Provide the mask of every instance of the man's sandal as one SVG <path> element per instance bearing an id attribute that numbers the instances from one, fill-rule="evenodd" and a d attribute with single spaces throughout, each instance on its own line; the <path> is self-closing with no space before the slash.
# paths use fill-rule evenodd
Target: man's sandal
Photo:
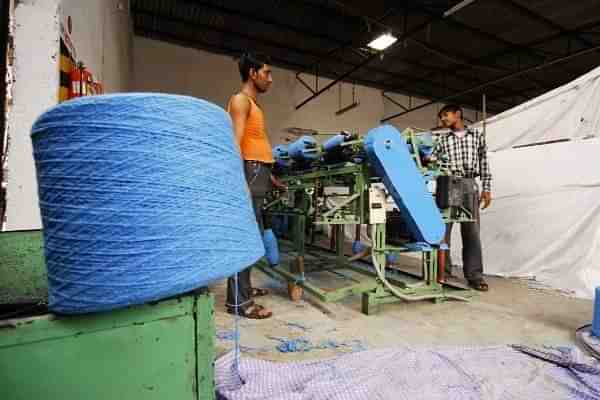
<path id="1" fill-rule="evenodd" d="M 266 319 L 272 317 L 272 312 L 270 311 L 267 313 L 260 313 L 265 310 L 263 306 L 256 304 L 254 304 L 244 309 L 241 309 L 239 315 L 246 318 L 251 319 Z M 235 307 L 227 307 L 227 312 L 230 314 L 235 314 Z"/>
<path id="2" fill-rule="evenodd" d="M 478 280 L 480 281 L 470 281 L 469 284 L 470 287 L 478 291 L 487 292 L 489 289 L 489 287 L 487 283 L 483 280 Z"/>
<path id="3" fill-rule="evenodd" d="M 265 296 L 269 294 L 269 292 L 267 289 L 257 288 L 251 288 L 250 291 L 250 296 L 253 297 L 258 297 Z"/>

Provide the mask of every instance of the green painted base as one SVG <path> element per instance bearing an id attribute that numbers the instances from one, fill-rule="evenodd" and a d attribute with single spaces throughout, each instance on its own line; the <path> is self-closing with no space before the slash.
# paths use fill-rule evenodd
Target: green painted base
<path id="1" fill-rule="evenodd" d="M 375 278 L 369 277 L 358 282 L 338 289 L 324 289 L 312 283 L 305 277 L 303 281 L 301 276 L 292 273 L 281 267 L 274 268 L 269 266 L 264 262 L 259 262 L 257 265 L 260 270 L 272 278 L 285 282 L 294 283 L 316 297 L 323 302 L 334 302 L 339 301 L 351 295 L 358 295 L 375 289 L 378 285 Z"/>
<path id="2" fill-rule="evenodd" d="M 431 300 L 435 305 L 452 299 L 468 301 L 475 295 L 471 290 L 461 290 L 445 288 L 439 285 L 435 285 L 435 287 L 429 287 L 425 286 L 418 289 L 400 289 L 399 292 L 409 298 L 402 299 L 383 288 L 379 288 L 375 290 L 363 293 L 362 300 L 362 312 L 367 315 L 372 315 L 380 311 L 380 305 L 404 301 L 414 301 Z"/>
<path id="3" fill-rule="evenodd" d="M 152 305 L 143 305 L 110 312 L 75 316 L 57 316 L 50 314 L 35 317 L 0 321 L 0 399 L 22 400 L 41 399 L 53 400 L 106 399 L 166 399 L 209 400 L 215 398 L 215 392 L 213 364 L 215 356 L 214 338 L 213 299 L 211 295 L 199 293 L 159 302 Z"/>
<path id="4" fill-rule="evenodd" d="M 377 312 L 381 304 L 403 301 L 412 301 L 429 300 L 439 304 L 450 297 L 467 301 L 472 295 L 472 291 L 449 287 L 436 282 L 428 284 L 424 281 L 406 276 L 407 282 L 403 281 L 399 276 L 388 276 L 386 279 L 403 298 L 399 298 L 388 290 L 372 270 L 357 263 L 341 262 L 337 255 L 307 245 L 306 254 L 319 261 L 311 264 L 306 260 L 306 273 L 293 272 L 293 260 L 298 257 L 296 253 L 284 254 L 282 258 L 288 261 L 277 267 L 270 267 L 264 260 L 259 262 L 256 267 L 269 276 L 285 283 L 293 283 L 302 288 L 322 302 L 336 302 L 353 295 L 362 295 L 362 312 L 369 315 Z M 353 279 L 354 283 L 336 289 L 324 288 L 317 286 L 314 279 L 310 279 L 310 272 L 328 272 L 340 275 L 342 270 L 355 272 L 361 275 L 359 279 Z"/>

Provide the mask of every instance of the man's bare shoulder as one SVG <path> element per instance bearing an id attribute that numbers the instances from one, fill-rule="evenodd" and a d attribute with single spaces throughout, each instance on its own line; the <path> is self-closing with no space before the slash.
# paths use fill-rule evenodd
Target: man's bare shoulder
<path id="1" fill-rule="evenodd" d="M 250 102 L 248 98 L 243 94 L 239 93 L 234 95 L 233 95 L 230 101 L 230 110 L 233 111 L 242 112 L 247 111 L 250 107 Z"/>

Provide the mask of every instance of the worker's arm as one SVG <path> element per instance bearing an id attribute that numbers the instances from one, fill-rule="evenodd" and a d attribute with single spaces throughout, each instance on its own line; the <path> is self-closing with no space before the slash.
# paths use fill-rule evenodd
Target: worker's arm
<path id="1" fill-rule="evenodd" d="M 247 119 L 249 114 L 250 108 L 250 101 L 244 96 L 240 94 L 236 94 L 231 100 L 229 107 L 229 113 L 231 117 L 233 123 L 234 135 L 235 141 L 241 151 L 241 144 L 245 129 Z"/>
<path id="2" fill-rule="evenodd" d="M 485 134 L 481 132 L 480 137 L 479 154 L 479 173 L 482 183 L 482 190 L 481 197 L 482 209 L 488 208 L 492 201 L 491 190 L 491 183 L 492 177 L 489 164 L 487 152 L 487 146 Z"/>

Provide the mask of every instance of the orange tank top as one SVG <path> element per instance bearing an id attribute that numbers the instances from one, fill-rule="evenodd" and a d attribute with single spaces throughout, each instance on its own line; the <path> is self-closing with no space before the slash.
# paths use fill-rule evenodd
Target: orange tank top
<path id="1" fill-rule="evenodd" d="M 250 102 L 250 110 L 246 122 L 245 130 L 240 145 L 241 155 L 243 160 L 252 160 L 267 163 L 274 163 L 270 142 L 265 127 L 264 115 L 261 109 L 252 98 L 246 95 Z M 229 112 L 231 100 L 228 105 Z"/>

